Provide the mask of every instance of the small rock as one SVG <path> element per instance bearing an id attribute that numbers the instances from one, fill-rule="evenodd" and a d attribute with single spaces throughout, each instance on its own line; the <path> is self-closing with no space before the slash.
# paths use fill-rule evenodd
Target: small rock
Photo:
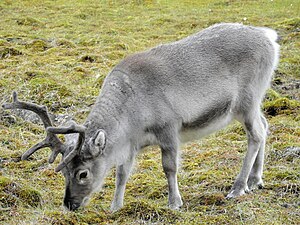
<path id="1" fill-rule="evenodd" d="M 300 157 L 300 147 L 289 147 L 285 149 L 285 154 L 284 152 L 283 157 L 292 156 L 296 157 Z"/>

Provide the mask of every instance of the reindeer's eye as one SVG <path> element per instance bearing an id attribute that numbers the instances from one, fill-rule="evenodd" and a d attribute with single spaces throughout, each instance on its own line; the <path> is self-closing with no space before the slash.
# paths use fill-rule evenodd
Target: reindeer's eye
<path id="1" fill-rule="evenodd" d="M 86 171 L 81 173 L 80 173 L 79 177 L 81 178 L 79 179 L 87 178 L 88 172 Z"/>
<path id="2" fill-rule="evenodd" d="M 90 174 L 89 170 L 85 169 L 86 170 L 81 170 L 77 172 L 76 177 L 79 183 L 83 183 L 89 179 L 89 174 Z"/>

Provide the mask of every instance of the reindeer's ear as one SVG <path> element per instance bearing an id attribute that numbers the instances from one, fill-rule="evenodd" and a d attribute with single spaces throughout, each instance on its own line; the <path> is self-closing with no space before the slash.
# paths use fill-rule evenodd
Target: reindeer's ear
<path id="1" fill-rule="evenodd" d="M 98 130 L 94 141 L 95 145 L 102 149 L 106 148 L 105 147 L 106 141 L 106 135 L 104 130 L 100 129 L 101 130 Z"/>
<path id="2" fill-rule="evenodd" d="M 104 130 L 100 129 L 95 133 L 97 134 L 93 137 L 92 144 L 94 146 L 91 146 L 90 151 L 91 155 L 94 157 L 95 157 L 104 153 L 104 151 L 106 143 L 106 132 Z"/>

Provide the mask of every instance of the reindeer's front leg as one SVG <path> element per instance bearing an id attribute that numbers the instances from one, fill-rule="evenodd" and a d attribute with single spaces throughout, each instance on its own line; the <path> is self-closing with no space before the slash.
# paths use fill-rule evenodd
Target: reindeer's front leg
<path id="1" fill-rule="evenodd" d="M 169 135 L 163 135 L 164 139 L 165 138 L 164 142 L 161 146 L 162 154 L 162 161 L 163 169 L 167 178 L 168 182 L 169 192 L 169 207 L 172 209 L 178 209 L 183 205 L 179 190 L 178 185 L 177 179 L 178 159 L 178 154 L 179 149 L 178 142 L 175 138 L 171 138 L 173 135 L 170 135 L 171 137 L 168 137 Z"/>
<path id="2" fill-rule="evenodd" d="M 122 208 L 123 204 L 125 189 L 127 180 L 128 180 L 131 170 L 134 160 L 134 155 L 132 155 L 124 164 L 117 166 L 116 177 L 116 187 L 113 201 L 111 207 L 111 211 L 114 212 Z"/>

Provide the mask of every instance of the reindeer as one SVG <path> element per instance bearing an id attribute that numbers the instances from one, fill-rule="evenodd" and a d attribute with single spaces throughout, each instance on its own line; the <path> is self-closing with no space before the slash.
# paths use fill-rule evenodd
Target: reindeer
<path id="1" fill-rule="evenodd" d="M 62 159 L 56 168 L 56 172 L 62 171 L 65 178 L 64 206 L 73 211 L 87 204 L 91 194 L 100 188 L 106 175 L 111 168 L 116 166 L 116 188 L 111 207 L 112 212 L 122 208 L 126 183 L 137 154 L 144 146 L 159 145 L 161 149 L 163 169 L 167 178 L 169 191 L 168 204 L 171 209 L 179 209 L 183 204 L 179 191 L 177 179 L 179 144 L 202 137 L 224 127 L 234 120 L 241 122 L 245 129 L 248 141 L 248 149 L 241 170 L 226 198 L 234 198 L 245 194 L 254 188 L 263 186 L 262 178 L 265 142 L 268 128 L 268 124 L 260 109 L 261 103 L 266 90 L 269 86 L 272 74 L 278 62 L 280 46 L 276 43 L 277 35 L 275 31 L 267 28 L 253 27 L 240 24 L 222 24 L 212 26 L 186 38 L 169 44 L 164 44 L 146 51 L 129 56 L 116 65 L 106 78 L 102 87 L 101 92 L 83 125 L 78 125 L 74 122 L 64 127 L 53 127 L 46 108 L 35 104 L 19 101 L 15 92 L 13 94 L 13 103 L 2 105 L 6 109 L 20 109 L 31 110 L 40 116 L 47 133 L 45 140 L 35 145 L 22 155 L 22 161 L 41 148 L 49 147 L 53 150 L 48 162 L 52 164 L 60 152 Z M 67 134 L 65 144 L 58 138 L 56 134 Z"/>

